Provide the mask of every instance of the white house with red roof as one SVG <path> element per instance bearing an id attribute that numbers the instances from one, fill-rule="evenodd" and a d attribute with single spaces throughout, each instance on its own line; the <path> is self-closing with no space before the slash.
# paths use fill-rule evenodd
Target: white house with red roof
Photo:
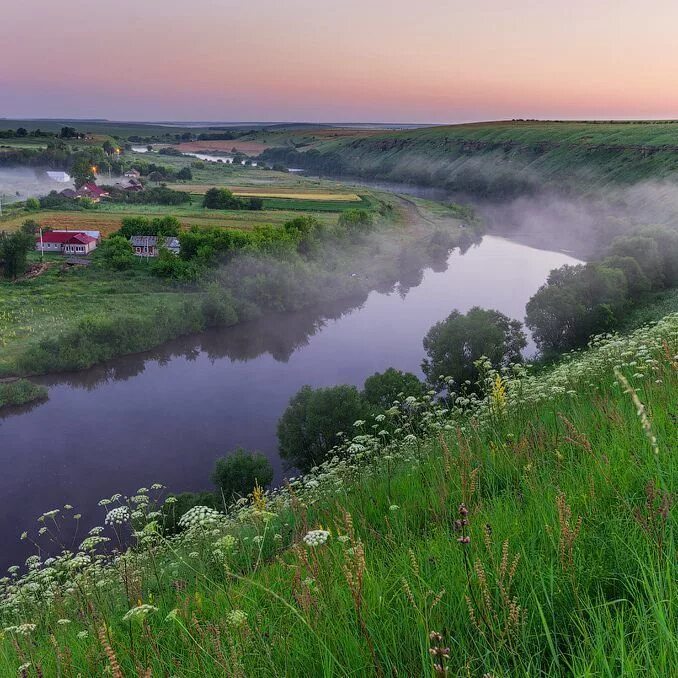
<path id="1" fill-rule="evenodd" d="M 97 245 L 97 239 L 85 232 L 75 231 L 67 231 L 63 232 L 51 231 L 47 231 L 37 238 L 36 245 L 36 249 L 42 252 L 49 253 L 85 256 L 95 249 Z"/>

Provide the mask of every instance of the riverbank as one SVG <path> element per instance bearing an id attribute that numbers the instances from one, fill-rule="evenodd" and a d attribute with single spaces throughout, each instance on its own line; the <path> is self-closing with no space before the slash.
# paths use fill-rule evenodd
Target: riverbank
<path id="1" fill-rule="evenodd" d="M 136 262 L 132 270 L 120 272 L 107 271 L 99 265 L 68 270 L 55 265 L 39 277 L 16 283 L 0 282 L 0 376 L 34 374 L 85 368 L 113 357 L 146 350 L 175 337 L 220 325 L 232 325 L 278 311 L 295 311 L 318 304 L 367 294 L 370 290 L 394 285 L 397 281 L 442 258 L 454 247 L 469 246 L 478 239 L 479 227 L 465 227 L 452 210 L 418 201 L 418 205 L 384 193 L 374 206 L 372 230 L 356 237 L 334 237 L 331 230 L 309 253 L 286 252 L 282 255 L 242 254 L 210 270 L 199 283 L 183 284 L 152 276 L 147 262 Z"/>

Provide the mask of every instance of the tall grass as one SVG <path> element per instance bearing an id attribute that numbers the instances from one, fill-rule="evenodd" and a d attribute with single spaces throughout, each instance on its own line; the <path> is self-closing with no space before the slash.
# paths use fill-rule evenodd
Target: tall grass
<path id="1" fill-rule="evenodd" d="M 28 574 L 11 573 L 3 582 L 0 613 L 4 630 L 0 650 L 0 674 L 13 675 L 23 666 L 24 675 L 379 676 L 462 675 L 478 676 L 569 675 L 608 676 L 671 676 L 678 672 L 675 519 L 678 314 L 626 337 L 606 337 L 535 378 L 518 366 L 498 374 L 484 370 L 485 397 L 462 393 L 443 401 L 407 398 L 370 422 L 358 422 L 333 460 L 273 493 L 258 492 L 224 515 L 198 507 L 184 516 L 180 536 L 164 538 L 157 509 L 164 488 L 141 488 L 135 497 L 113 497 L 101 503 L 107 524 L 55 560 L 31 559 Z M 43 536 L 59 542 L 77 520 L 70 506 L 42 517 Z M 135 546 L 124 551 L 125 538 Z"/>

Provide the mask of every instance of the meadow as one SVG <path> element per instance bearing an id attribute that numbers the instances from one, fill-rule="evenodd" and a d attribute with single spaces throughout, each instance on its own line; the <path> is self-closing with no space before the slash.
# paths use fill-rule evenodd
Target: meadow
<path id="1" fill-rule="evenodd" d="M 68 549 L 54 558 L 37 555 L 2 579 L 0 669 L 6 675 L 149 675 L 256 676 L 261 675 L 360 676 L 670 676 L 678 670 L 675 522 L 675 409 L 678 391 L 678 315 L 673 314 L 628 336 L 606 336 L 535 377 L 518 365 L 497 373 L 485 367 L 478 392 L 459 392 L 443 399 L 404 397 L 370 421 L 358 421 L 330 461 L 272 493 L 259 490 L 222 512 L 197 506 L 182 518 L 178 536 L 163 534 L 163 516 L 172 512 L 173 500 L 159 484 L 140 488 L 135 496 L 102 498 L 100 526 L 72 540 L 82 507 L 62 506 L 44 514 L 24 538 Z"/>

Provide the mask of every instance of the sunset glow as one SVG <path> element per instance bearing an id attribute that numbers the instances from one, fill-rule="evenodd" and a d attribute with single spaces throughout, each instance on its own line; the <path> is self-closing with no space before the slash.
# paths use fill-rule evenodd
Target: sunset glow
<path id="1" fill-rule="evenodd" d="M 251 0 L 247 3 L 228 0 L 119 0 L 115 3 L 84 3 L 80 0 L 25 0 L 4 8 L 4 33 L 0 51 L 1 117 L 101 117 L 135 120 L 265 120 L 439 122 L 525 117 L 594 118 L 672 118 L 678 116 L 678 51 L 675 46 L 678 5 L 670 0 L 642 3 L 637 0 L 504 1 L 484 0 L 473 3 L 451 0 L 339 2 Z"/>

